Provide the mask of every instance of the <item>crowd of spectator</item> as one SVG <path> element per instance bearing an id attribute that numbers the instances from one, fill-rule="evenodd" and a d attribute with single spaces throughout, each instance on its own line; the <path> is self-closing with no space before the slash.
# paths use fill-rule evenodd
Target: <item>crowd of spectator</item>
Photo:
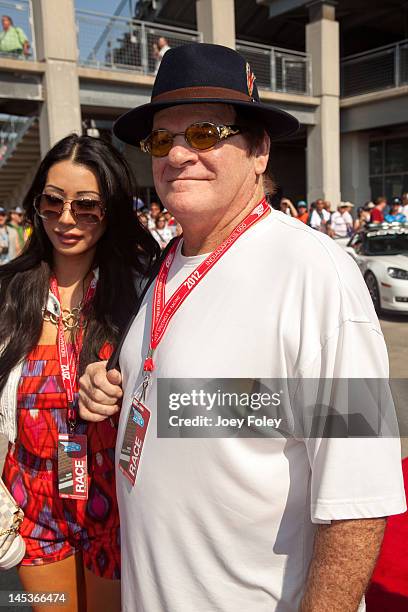
<path id="1" fill-rule="evenodd" d="M 317 231 L 324 232 L 334 239 L 346 238 L 361 230 L 370 223 L 395 222 L 408 223 L 408 192 L 404 192 L 401 197 L 393 197 L 389 203 L 386 197 L 382 196 L 377 198 L 374 202 L 369 201 L 356 209 L 356 215 L 351 215 L 354 205 L 350 202 L 340 202 L 335 211 L 329 201 L 318 199 L 309 206 L 305 200 L 299 200 L 295 206 L 290 199 L 285 197 L 281 198 L 279 208 L 283 212 L 310 226 Z M 0 264 L 6 263 L 18 255 L 21 251 L 30 233 L 30 227 L 26 224 L 22 208 L 18 206 L 8 211 L 0 205 Z M 165 248 L 172 238 L 181 234 L 182 230 L 181 226 L 168 210 L 164 208 L 155 200 L 147 208 L 141 200 L 137 199 L 137 216 L 142 224 L 148 229 L 159 244 L 161 249 Z"/>
<path id="2" fill-rule="evenodd" d="M 282 212 L 296 218 L 314 229 L 325 233 L 334 239 L 350 237 L 356 232 L 361 230 L 369 224 L 374 223 L 408 223 L 408 192 L 404 192 L 401 197 L 394 197 L 389 202 L 385 196 L 380 196 L 373 201 L 369 201 L 356 209 L 355 215 L 353 215 L 354 204 L 348 201 L 338 203 L 335 211 L 330 201 L 318 199 L 308 206 L 305 200 L 298 201 L 296 206 L 286 197 L 281 198 L 279 207 Z"/>
<path id="3" fill-rule="evenodd" d="M 148 208 L 143 207 L 136 213 L 141 223 L 150 231 L 152 235 L 159 244 L 161 249 L 165 248 L 172 238 L 182 233 L 182 229 L 180 225 L 167 209 L 163 208 L 158 202 L 153 201 Z"/>

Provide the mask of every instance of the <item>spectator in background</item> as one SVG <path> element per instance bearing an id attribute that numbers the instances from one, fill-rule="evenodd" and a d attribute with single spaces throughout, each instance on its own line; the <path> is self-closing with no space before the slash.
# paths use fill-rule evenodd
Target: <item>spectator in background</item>
<path id="1" fill-rule="evenodd" d="M 370 212 L 371 208 L 374 208 L 374 204 L 370 202 L 370 203 L 366 203 L 365 207 L 359 207 L 357 210 L 357 217 L 354 222 L 353 232 L 361 231 L 366 225 L 370 223 L 371 214 Z M 371 203 L 371 205 L 368 209 L 367 206 Z"/>
<path id="2" fill-rule="evenodd" d="M 402 201 L 402 212 L 408 220 L 408 192 L 404 192 L 401 197 Z"/>
<path id="3" fill-rule="evenodd" d="M 148 215 L 148 228 L 150 231 L 156 228 L 156 220 L 157 218 L 161 213 L 162 212 L 160 204 L 156 202 L 152 202 L 150 205 Z"/>
<path id="4" fill-rule="evenodd" d="M 160 64 L 165 53 L 171 48 L 168 43 L 167 39 L 164 37 L 159 37 L 156 43 L 153 44 L 153 55 L 156 61 L 155 66 L 155 74 L 158 71 Z"/>
<path id="5" fill-rule="evenodd" d="M 315 203 L 312 211 L 310 215 L 309 224 L 313 229 L 326 233 L 327 233 L 330 225 L 330 213 L 326 210 L 325 205 L 325 201 L 322 199 L 317 199 Z"/>
<path id="6" fill-rule="evenodd" d="M 142 212 L 138 212 L 137 215 L 137 217 L 142 225 L 147 229 L 148 229 L 148 223 L 149 221 L 148 216 L 146 213 Z"/>
<path id="7" fill-rule="evenodd" d="M 340 238 L 344 238 L 351 235 L 353 230 L 353 220 L 350 211 L 354 205 L 350 202 L 340 202 L 339 206 L 337 211 L 332 214 L 330 222 L 331 230 L 331 236 L 336 239 Z"/>
<path id="8" fill-rule="evenodd" d="M 146 208 L 145 205 L 144 201 L 139 197 L 138 196 L 134 196 L 133 199 L 133 210 L 137 212 L 142 210 Z"/>
<path id="9" fill-rule="evenodd" d="M 384 210 L 387 205 L 387 200 L 385 196 L 381 196 L 376 198 L 374 207 L 371 211 L 371 220 L 370 218 L 371 223 L 380 223 L 384 222 Z"/>
<path id="10" fill-rule="evenodd" d="M 389 212 L 384 217 L 385 221 L 390 223 L 395 222 L 403 223 L 406 222 L 406 216 L 400 212 L 401 206 L 401 199 L 397 197 L 398 198 L 393 198 Z"/>
<path id="11" fill-rule="evenodd" d="M 308 223 L 309 215 L 309 213 L 307 207 L 307 203 L 302 200 L 297 202 L 297 213 L 298 211 L 297 219 L 306 224 Z"/>
<path id="12" fill-rule="evenodd" d="M 290 199 L 283 197 L 280 202 L 280 210 L 286 214 L 287 214 L 293 217 L 297 217 L 298 215 L 297 211 Z"/>
<path id="13" fill-rule="evenodd" d="M 164 208 L 162 212 L 162 213 L 166 220 L 166 227 L 170 229 L 172 233 L 172 237 L 176 236 L 177 234 L 177 222 L 173 215 L 168 210 Z"/>
<path id="14" fill-rule="evenodd" d="M 4 207 L 0 207 L 0 265 L 7 263 L 18 255 L 19 251 L 17 232 L 12 228 L 7 226 L 6 222 L 7 220 L 7 212 Z"/>
<path id="15" fill-rule="evenodd" d="M 19 253 L 24 246 L 25 242 L 24 229 L 24 213 L 23 209 L 19 206 L 17 206 L 9 211 L 9 218 L 8 227 L 13 228 L 17 233 L 18 237 L 18 241 Z"/>
<path id="16" fill-rule="evenodd" d="M 28 40 L 23 30 L 19 27 L 15 27 L 11 18 L 6 15 L 2 15 L 2 32 L 0 32 L 0 53 L 5 54 L 9 54 L 18 57 L 27 56 L 29 55 L 30 45 Z"/>
<path id="17" fill-rule="evenodd" d="M 332 206 L 330 201 L 326 200 L 324 202 L 324 209 L 330 214 L 328 215 L 332 215 L 334 211 L 332 211 Z"/>
<path id="18" fill-rule="evenodd" d="M 156 224 L 155 228 L 150 231 L 153 237 L 159 244 L 161 249 L 164 249 L 173 237 L 174 235 L 171 229 L 167 227 L 165 215 L 161 214 L 156 218 Z"/>

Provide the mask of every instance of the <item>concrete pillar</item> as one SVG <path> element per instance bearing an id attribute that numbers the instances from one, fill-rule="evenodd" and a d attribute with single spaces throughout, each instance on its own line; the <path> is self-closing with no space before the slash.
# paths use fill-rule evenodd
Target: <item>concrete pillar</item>
<path id="1" fill-rule="evenodd" d="M 45 100 L 41 108 L 39 120 L 41 152 L 42 157 L 58 140 L 73 132 L 81 134 L 81 117 L 79 91 L 79 81 L 77 71 L 77 50 L 74 0 L 32 0 L 37 53 L 38 60 L 45 62 L 46 69 L 43 82 L 44 96 Z"/>
<path id="2" fill-rule="evenodd" d="M 235 23 L 234 0 L 196 0 L 197 30 L 203 33 L 203 42 L 223 45 L 235 49 Z"/>
<path id="3" fill-rule="evenodd" d="M 370 199 L 371 195 L 369 180 L 369 134 L 361 132 L 346 133 L 341 136 L 341 199 L 344 201 L 350 201 L 357 206 L 360 206 Z"/>
<path id="4" fill-rule="evenodd" d="M 311 54 L 313 94 L 320 98 L 320 106 L 317 111 L 317 124 L 308 128 L 307 141 L 307 172 L 308 198 L 309 202 L 321 197 L 332 202 L 334 208 L 340 200 L 340 162 L 339 97 L 340 93 L 339 64 L 339 25 L 335 18 L 335 9 L 330 0 L 317 0 L 309 5 L 310 22 L 306 27 L 306 51 Z"/>

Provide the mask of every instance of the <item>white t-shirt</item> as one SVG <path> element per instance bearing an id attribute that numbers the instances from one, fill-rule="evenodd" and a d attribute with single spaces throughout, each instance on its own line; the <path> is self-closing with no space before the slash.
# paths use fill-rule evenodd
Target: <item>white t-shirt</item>
<path id="1" fill-rule="evenodd" d="M 260 378 L 279 377 L 388 377 L 388 361 L 384 340 L 369 295 L 355 262 L 330 239 L 280 212 L 274 210 L 239 239 L 191 293 L 174 316 L 154 356 L 156 368 L 146 402 L 152 413 L 134 488 L 117 469 L 117 489 L 121 523 L 122 569 L 122 605 L 125 612 L 234 612 L 241 609 L 250 612 L 296 611 L 300 602 L 310 562 L 316 524 L 334 519 L 377 517 L 405 511 L 405 500 L 401 470 L 399 439 L 344 439 L 318 440 L 226 438 L 163 439 L 156 436 L 156 377 Z M 118 461 L 127 413 L 133 393 L 143 380 L 141 372 L 150 337 L 152 287 L 124 343 L 120 361 L 124 386 L 123 408 L 119 426 L 116 465 Z M 167 298 L 205 256 L 184 257 L 179 248 L 170 270 L 166 291 Z"/>
<path id="2" fill-rule="evenodd" d="M 401 211 L 405 216 L 408 220 L 408 204 L 404 205 L 406 206 L 403 206 Z"/>
<path id="3" fill-rule="evenodd" d="M 321 230 L 322 228 L 322 219 L 318 212 L 315 210 L 313 210 L 311 216 L 310 222 L 310 226 L 314 229 Z M 324 209 L 320 212 L 322 212 L 323 219 L 327 224 L 330 220 L 330 213 L 325 209 Z"/>
<path id="4" fill-rule="evenodd" d="M 338 211 L 332 214 L 330 223 L 332 229 L 337 237 L 347 237 L 348 233 L 348 228 L 353 228 L 353 220 L 351 215 L 347 210 L 342 213 Z"/>

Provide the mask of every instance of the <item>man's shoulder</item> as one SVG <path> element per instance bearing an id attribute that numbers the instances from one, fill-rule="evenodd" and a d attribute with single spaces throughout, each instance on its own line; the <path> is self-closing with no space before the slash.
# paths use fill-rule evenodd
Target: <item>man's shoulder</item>
<path id="1" fill-rule="evenodd" d="M 331 237 L 308 226 L 296 219 L 276 211 L 272 211 L 268 232 L 269 240 L 264 241 L 262 248 L 266 249 L 269 244 L 274 256 L 287 265 L 298 274 L 304 271 L 313 271 L 315 280 L 319 277 L 319 282 L 329 282 L 332 287 L 336 277 L 340 288 L 344 285 L 351 284 L 364 289 L 364 283 L 360 272 L 356 264 L 348 254 Z"/>

